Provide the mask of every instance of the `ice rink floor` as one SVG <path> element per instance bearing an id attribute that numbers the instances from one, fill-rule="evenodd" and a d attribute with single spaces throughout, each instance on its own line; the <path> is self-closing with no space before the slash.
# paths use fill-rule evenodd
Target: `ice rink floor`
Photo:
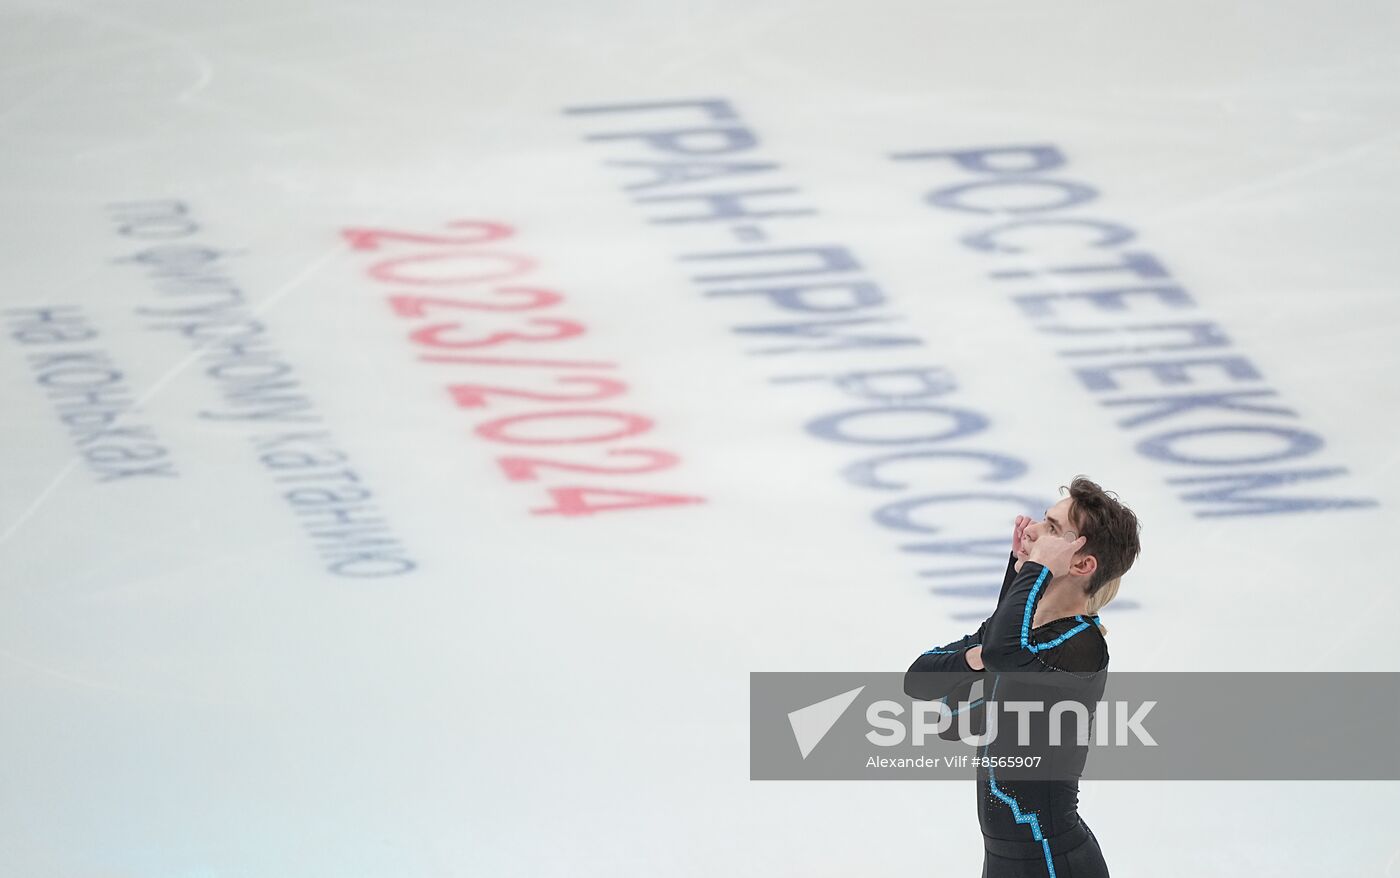
<path id="1" fill-rule="evenodd" d="M 750 781 L 748 675 L 755 671 L 902 671 L 920 651 L 971 631 L 991 611 L 1015 515 L 1038 514 L 1081 472 L 1120 494 L 1143 520 L 1143 554 L 1105 610 L 1113 671 L 1397 671 L 1393 512 L 1400 501 L 1400 12 L 1393 3 L 510 2 L 0 2 L 0 412 L 0 874 L 33 878 L 233 878 L 237 876 L 975 876 L 982 861 L 972 784 Z M 1084 781 L 1080 803 L 1115 876 L 1400 876 L 1400 782 Z"/>

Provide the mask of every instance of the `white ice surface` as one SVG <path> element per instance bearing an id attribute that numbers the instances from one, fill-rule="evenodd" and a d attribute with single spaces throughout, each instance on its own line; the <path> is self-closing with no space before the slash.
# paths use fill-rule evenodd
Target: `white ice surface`
<path id="1" fill-rule="evenodd" d="M 652 225 L 608 159 L 645 157 L 634 144 L 583 139 L 652 123 L 649 116 L 566 116 L 564 107 L 704 97 L 729 99 L 782 172 L 756 185 L 793 186 L 822 214 L 783 225 L 785 241 L 850 246 L 925 348 L 906 362 L 943 365 L 958 377 L 958 401 L 993 421 L 974 446 L 1017 456 L 1031 466 L 1008 490 L 1046 494 L 1080 471 L 1119 491 L 1144 517 L 1144 554 L 1122 590 L 1135 609 L 1106 608 L 1114 670 L 1400 670 L 1394 644 L 1400 598 L 1388 560 L 1400 487 L 1400 246 L 1400 14 L 1392 3 L 703 2 L 330 3 L 20 2 L 0 1 L 0 306 L 80 306 L 141 404 L 130 422 L 153 426 L 180 477 L 99 483 L 38 383 L 25 345 L 0 335 L 0 874 L 41 878 L 288 876 L 975 875 L 982 861 L 971 785 L 749 781 L 747 721 L 750 671 L 903 669 L 921 649 L 964 633 L 970 602 L 930 593 L 900 535 L 873 523 L 872 510 L 899 497 L 977 485 L 954 464 L 900 472 L 914 490 L 884 495 L 844 482 L 841 470 L 869 452 L 814 440 L 803 425 L 856 404 L 827 385 L 773 385 L 772 376 L 833 368 L 823 357 L 758 358 L 732 327 L 784 319 L 757 301 L 703 297 L 678 254 L 735 245 L 705 230 Z M 1221 329 L 1325 448 L 1295 465 L 1346 467 L 1322 493 L 1375 499 L 1375 507 L 1269 516 L 1199 518 L 1168 478 L 1203 473 L 1150 461 L 1071 369 L 987 271 L 1006 267 L 957 244 L 991 219 L 929 207 L 926 192 L 970 179 L 948 166 L 892 163 L 892 152 L 1053 143 L 1070 158 L 1059 176 L 1100 190 L 1080 214 L 1128 224 Z M 519 229 L 508 249 L 531 256 L 589 337 L 549 355 L 613 360 L 630 389 L 617 407 L 655 419 L 644 442 L 683 461 L 637 486 L 705 495 L 706 504 L 566 519 L 528 514 L 544 497 L 539 483 L 506 481 L 475 425 L 526 406 L 455 409 L 416 352 L 340 229 L 371 226 L 433 231 L 458 218 L 495 218 Z M 137 311 L 159 303 L 107 209 L 111 203 L 178 198 L 200 222 L 199 243 L 232 251 L 225 265 L 420 568 L 410 576 L 358 581 L 328 575 L 239 426 L 199 418 L 221 400 L 190 345 Z M 1085 782 L 1081 805 L 1116 876 L 1400 876 L 1399 782 L 1100 782 Z M 1012 510 L 969 506 L 967 535 L 1009 532 Z M 875 369 L 899 358 L 842 359 Z"/>

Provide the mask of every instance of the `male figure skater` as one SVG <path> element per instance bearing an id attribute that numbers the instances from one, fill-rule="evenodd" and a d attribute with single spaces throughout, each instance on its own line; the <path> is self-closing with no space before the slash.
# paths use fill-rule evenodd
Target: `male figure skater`
<path id="1" fill-rule="evenodd" d="M 1096 612 L 1116 594 L 1120 577 L 1131 567 L 1140 550 L 1139 525 L 1135 514 L 1097 484 L 1081 476 L 1061 490 L 1069 492 L 1038 521 L 1018 515 L 1013 532 L 1012 551 L 997 607 L 975 632 L 919 655 L 905 676 L 905 693 L 920 699 L 947 698 L 950 707 L 961 701 L 979 676 L 985 676 L 986 701 L 1014 701 L 1025 688 L 1023 671 L 1052 674 L 1060 692 L 1085 705 L 1090 713 L 1103 692 L 1109 658 L 1105 634 Z M 1007 779 L 1008 772 L 981 764 L 977 771 L 978 811 L 984 845 L 983 878 L 1102 878 L 1109 875 L 1098 841 L 1077 811 L 1078 783 L 1088 750 L 1086 745 L 1068 749 L 1068 757 L 1053 767 L 1053 779 Z M 1034 733 L 1047 734 L 1048 722 L 1030 725 Z M 999 735 L 982 755 L 996 752 Z"/>

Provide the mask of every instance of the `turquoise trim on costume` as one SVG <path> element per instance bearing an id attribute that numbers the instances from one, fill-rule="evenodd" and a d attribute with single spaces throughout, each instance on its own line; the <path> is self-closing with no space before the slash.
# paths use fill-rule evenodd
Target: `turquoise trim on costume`
<path id="1" fill-rule="evenodd" d="M 966 704 L 966 709 L 970 710 L 983 703 L 986 699 L 980 698 L 974 702 Z M 963 712 L 964 708 L 952 709 L 950 707 L 950 716 L 956 716 Z M 940 697 L 939 701 L 947 705 L 947 695 Z"/>
<path id="2" fill-rule="evenodd" d="M 1021 628 L 1021 646 L 1029 649 L 1029 638 L 1030 624 L 1036 600 L 1036 595 L 1050 572 L 1049 568 L 1043 567 L 1032 588 L 1027 600 Z"/>
<path id="3" fill-rule="evenodd" d="M 995 781 L 994 769 L 988 766 L 988 771 L 991 791 L 1011 808 L 1016 822 L 1029 825 L 1034 839 L 1041 842 L 1050 878 L 1056 878 L 1056 874 L 1053 864 L 1053 858 L 1048 841 L 1044 837 L 1039 825 L 1038 816 L 1035 812 L 1023 813 L 1014 797 L 1000 790 Z M 988 697 L 994 696 L 996 684 L 999 680 L 999 674 L 994 680 L 992 692 Z M 987 755 L 990 742 L 984 745 L 983 756 Z"/>
<path id="4" fill-rule="evenodd" d="M 1073 628 L 1051 641 L 1043 643 L 1026 645 L 1023 641 L 1023 646 L 1033 653 L 1043 650 L 1052 648 L 1062 643 L 1078 633 L 1091 627 L 1089 622 L 1081 622 L 1081 624 Z"/>
<path id="5" fill-rule="evenodd" d="M 1037 593 L 1050 573 L 1049 568 L 1043 568 L 1036 581 L 1028 598 L 1024 614 L 1021 630 L 1021 646 L 1033 654 L 1059 645 L 1081 631 L 1089 627 L 1090 623 L 1083 621 L 1082 616 L 1075 616 L 1081 621 L 1080 625 L 1068 631 L 1051 641 L 1044 643 L 1031 643 L 1029 635 L 1031 618 L 1033 614 Z"/>
<path id="6" fill-rule="evenodd" d="M 962 649 L 952 650 L 947 650 L 939 648 L 934 648 L 925 651 L 920 655 L 937 654 L 952 654 L 962 652 Z M 980 643 L 969 645 L 966 649 L 981 645 Z"/>

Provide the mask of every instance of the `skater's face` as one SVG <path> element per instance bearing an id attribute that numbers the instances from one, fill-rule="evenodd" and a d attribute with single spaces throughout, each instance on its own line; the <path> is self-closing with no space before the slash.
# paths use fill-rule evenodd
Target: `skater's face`
<path id="1" fill-rule="evenodd" d="M 1026 527 L 1022 544 L 1022 560 L 1029 554 L 1030 545 L 1036 540 L 1044 537 L 1067 538 L 1073 540 L 1079 536 L 1071 518 L 1073 500 L 1069 497 L 1065 497 L 1048 509 L 1044 517 L 1040 520 L 1032 523 Z"/>

